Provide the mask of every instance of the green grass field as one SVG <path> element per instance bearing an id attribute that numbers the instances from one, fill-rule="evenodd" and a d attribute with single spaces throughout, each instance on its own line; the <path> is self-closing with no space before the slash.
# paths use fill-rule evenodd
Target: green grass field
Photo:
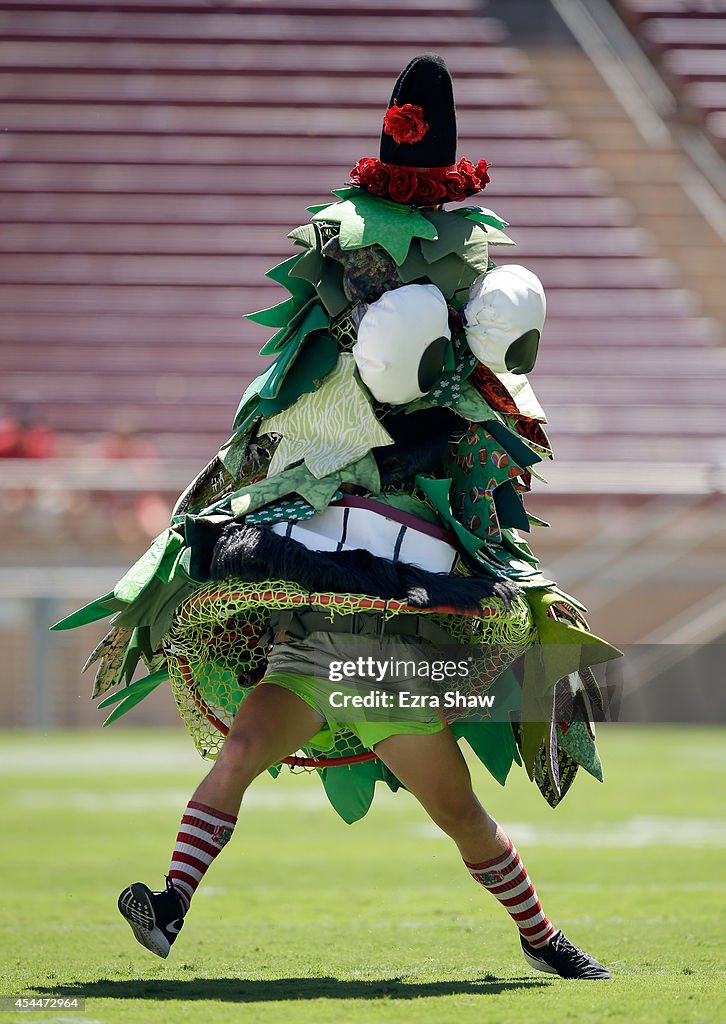
<path id="1" fill-rule="evenodd" d="M 419 1021 L 447 1024 L 572 1021 L 723 1022 L 726 1018 L 726 798 L 726 731 L 722 729 L 642 729 L 608 725 L 599 738 L 607 775 L 604 787 L 582 774 L 560 809 L 551 811 L 519 770 L 504 790 L 474 765 L 476 789 L 488 809 L 511 831 L 537 886 L 545 911 L 572 939 L 611 966 L 611 983 L 566 982 L 529 971 L 521 958 L 515 929 L 494 899 L 470 879 L 450 841 L 434 830 L 409 794 L 380 791 L 366 820 L 346 827 L 328 806 L 313 774 L 262 777 L 250 792 L 233 841 L 212 867 L 168 961 L 160 961 L 137 944 L 114 907 L 118 890 L 138 877 L 160 888 L 183 804 L 204 769 L 184 731 L 2 735 L 1 966 L 3 995 L 60 995 L 86 997 L 86 1009 L 40 1012 L 33 1019 L 82 1022 L 240 1021 L 254 1024 Z"/>

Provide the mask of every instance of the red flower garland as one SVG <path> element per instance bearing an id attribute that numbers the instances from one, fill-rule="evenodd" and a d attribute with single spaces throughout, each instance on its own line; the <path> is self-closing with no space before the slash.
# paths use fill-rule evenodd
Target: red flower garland
<path id="1" fill-rule="evenodd" d="M 361 158 L 350 172 L 350 183 L 364 188 L 371 193 L 397 202 L 423 206 L 433 206 L 445 202 L 459 201 L 482 191 L 490 181 L 488 170 L 490 166 L 486 160 L 480 160 L 475 167 L 467 158 L 460 159 L 458 163 L 449 167 L 423 169 L 383 163 L 376 158 Z"/>

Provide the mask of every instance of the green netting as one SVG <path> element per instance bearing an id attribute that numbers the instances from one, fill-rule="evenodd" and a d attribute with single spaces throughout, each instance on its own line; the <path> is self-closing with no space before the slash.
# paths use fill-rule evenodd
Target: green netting
<path id="1" fill-rule="evenodd" d="M 242 701 L 264 674 L 269 640 L 265 633 L 270 610 L 289 608 L 310 608 L 329 612 L 331 617 L 374 611 L 382 613 L 386 619 L 401 615 L 422 615 L 446 631 L 451 643 L 475 647 L 481 652 L 465 685 L 468 692 L 485 693 L 501 674 L 534 640 L 536 635 L 527 604 L 517 597 L 508 611 L 501 599 L 489 598 L 478 613 L 449 612 L 444 609 L 423 610 L 399 602 L 353 594 L 309 593 L 293 583 L 275 580 L 251 584 L 231 579 L 198 587 L 180 606 L 164 643 L 172 691 L 184 723 L 203 757 L 215 758 L 221 747 L 226 731 Z M 325 751 L 324 757 L 349 756 L 366 752 L 357 737 L 347 729 L 335 732 L 335 749 Z M 447 716 L 449 720 L 467 713 L 463 710 Z M 320 756 L 320 752 L 310 748 L 309 756 Z"/>

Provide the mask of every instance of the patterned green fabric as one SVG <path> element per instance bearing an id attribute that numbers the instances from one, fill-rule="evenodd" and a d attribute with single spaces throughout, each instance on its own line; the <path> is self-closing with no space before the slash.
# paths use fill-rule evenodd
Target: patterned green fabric
<path id="1" fill-rule="evenodd" d="M 445 460 L 445 469 L 452 478 L 450 497 L 453 512 L 459 522 L 475 535 L 483 539 L 499 543 L 502 537 L 501 526 L 512 526 L 510 522 L 501 523 L 495 497 L 497 489 L 506 482 L 520 477 L 525 470 L 513 460 L 497 439 L 481 424 L 472 424 L 467 432 L 451 449 Z"/>
<path id="2" fill-rule="evenodd" d="M 368 453 L 362 458 L 323 478 L 316 478 L 305 464 L 293 466 L 277 474 L 241 488 L 230 498 L 229 505 L 234 516 L 244 516 L 283 497 L 293 494 L 300 495 L 319 512 L 324 511 L 342 484 L 353 484 L 373 494 L 380 492 L 380 478 L 375 459 Z"/>
<path id="3" fill-rule="evenodd" d="M 374 244 L 361 249 L 343 250 L 338 236 L 325 245 L 323 252 L 341 265 L 343 278 L 342 287 L 348 303 L 370 303 L 376 301 L 384 292 L 400 287 L 404 282 L 392 258 L 380 245 Z"/>
<path id="4" fill-rule="evenodd" d="M 373 413 L 369 403 L 356 379 L 354 358 L 351 354 L 342 353 L 335 368 L 313 394 L 304 394 L 291 408 L 262 422 L 262 430 L 266 433 L 280 433 L 282 437 L 269 466 L 268 475 L 274 475 L 293 463 L 303 460 L 314 476 L 321 478 L 329 475 L 362 457 L 374 447 L 392 444 L 392 440 Z"/>
<path id="5" fill-rule="evenodd" d="M 265 506 L 257 511 L 245 516 L 245 523 L 270 525 L 283 521 L 302 521 L 313 517 L 317 512 L 314 506 L 301 498 L 299 499 L 288 499 Z M 338 491 L 332 496 L 331 501 L 339 500 L 342 496 L 342 492 Z"/>

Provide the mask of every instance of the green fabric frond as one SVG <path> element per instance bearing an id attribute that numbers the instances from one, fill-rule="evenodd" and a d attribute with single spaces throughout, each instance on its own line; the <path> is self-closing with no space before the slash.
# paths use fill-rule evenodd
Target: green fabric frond
<path id="1" fill-rule="evenodd" d="M 125 607 L 124 603 L 116 598 L 113 591 L 90 602 L 52 625 L 49 629 L 56 631 L 76 628 L 103 619 Z"/>
<path id="2" fill-rule="evenodd" d="M 98 707 L 103 708 L 116 703 L 117 705 L 102 725 L 107 726 L 128 712 L 158 687 L 162 683 L 168 680 L 168 671 L 162 669 L 141 680 L 131 684 L 122 690 L 109 696 L 99 703 Z"/>
<path id="3" fill-rule="evenodd" d="M 336 340 L 325 331 L 315 331 L 306 336 L 296 353 L 293 361 L 287 368 L 274 396 L 269 398 L 261 398 L 258 411 L 262 416 L 269 417 L 290 407 L 304 394 L 313 392 L 321 381 L 334 370 L 338 359 L 338 346 Z"/>
<path id="4" fill-rule="evenodd" d="M 455 302 L 458 292 L 466 293 L 475 279 L 479 276 L 479 272 L 470 266 L 458 255 L 452 253 L 444 256 L 433 263 L 429 264 L 424 257 L 418 240 L 414 240 L 411 246 L 407 257 L 399 270 L 400 279 L 406 284 L 423 279 L 437 286 L 448 301 Z"/>
<path id="5" fill-rule="evenodd" d="M 471 555 L 475 555 L 483 546 L 484 541 L 462 526 L 451 511 L 450 494 L 452 482 L 451 478 L 435 479 L 418 475 L 415 482 L 434 507 L 443 523 L 455 533 L 464 550 Z"/>
<path id="6" fill-rule="evenodd" d="M 240 430 L 258 415 L 262 414 L 264 406 L 260 399 L 273 399 L 277 397 L 285 378 L 308 335 L 327 329 L 329 325 L 329 318 L 317 300 L 312 300 L 297 315 L 288 329 L 280 332 L 263 347 L 261 355 L 278 348 L 277 358 L 248 385 L 240 401 L 233 424 L 235 431 Z M 285 341 L 281 347 L 272 344 L 278 338 Z M 330 357 L 326 355 L 322 362 L 328 363 Z"/>
<path id="7" fill-rule="evenodd" d="M 131 567 L 114 588 L 114 597 L 128 606 L 138 598 L 158 573 L 164 582 L 168 582 L 170 576 L 164 572 L 169 566 L 170 561 L 174 561 L 176 554 L 183 544 L 181 536 L 172 528 L 168 528 L 158 535 L 141 558 Z"/>
<path id="8" fill-rule="evenodd" d="M 509 667 L 496 681 L 489 692 L 494 696 L 497 710 L 497 721 L 478 722 L 465 720 L 454 721 L 450 725 L 453 734 L 457 739 L 464 738 L 487 769 L 500 784 L 504 785 L 513 762 L 520 766 L 521 762 L 509 718 L 509 713 L 518 711 L 521 704 L 521 687 L 513 671 Z"/>
<path id="9" fill-rule="evenodd" d="M 484 422 L 484 426 L 513 460 L 521 467 L 530 467 L 542 461 L 541 456 L 531 449 L 518 434 L 500 421 L 492 419 Z"/>
<path id="10" fill-rule="evenodd" d="M 558 591 L 532 589 L 525 593 L 538 634 L 539 642 L 527 651 L 524 657 L 524 676 L 522 706 L 522 734 L 521 745 L 523 761 L 529 777 L 533 777 L 534 767 L 542 742 L 549 744 L 554 688 L 558 680 L 578 670 L 607 662 L 621 656 L 621 652 L 596 635 L 569 623 L 556 620 L 547 613 L 551 605 L 562 600 Z"/>
<path id="11" fill-rule="evenodd" d="M 347 483 L 362 487 L 374 496 L 380 492 L 380 477 L 373 454 L 369 453 L 362 458 L 323 478 L 316 478 L 304 463 L 290 467 L 277 474 L 240 489 L 231 497 L 231 509 L 234 515 L 241 516 L 293 493 L 299 495 L 319 512 L 323 512 L 342 484 Z"/>
<path id="12" fill-rule="evenodd" d="M 304 279 L 313 286 L 320 300 L 331 318 L 340 314 L 349 304 L 343 287 L 344 267 L 336 260 L 326 257 L 316 249 L 310 249 L 303 256 L 292 272 L 292 276 Z"/>
<path id="13" fill-rule="evenodd" d="M 469 206 L 452 211 L 453 215 L 463 219 L 468 220 L 483 226 L 486 231 L 489 244 L 498 245 L 496 244 L 516 246 L 516 242 L 504 233 L 504 228 L 509 227 L 508 223 L 492 211 L 483 207 Z"/>
<path id="14" fill-rule="evenodd" d="M 413 238 L 435 239 L 437 235 L 435 226 L 416 209 L 376 197 L 359 190 L 347 190 L 345 198 L 313 214 L 313 221 L 328 221 L 340 224 L 340 245 L 343 250 L 360 248 L 376 244 L 385 249 L 399 266 L 404 262 Z"/>
<path id="15" fill-rule="evenodd" d="M 288 236 L 295 244 L 308 249 L 317 249 L 318 237 L 315 226 L 311 223 L 307 223 L 296 228 L 289 232 Z"/>
<path id="16" fill-rule="evenodd" d="M 291 297 L 273 306 L 246 315 L 246 318 L 265 326 L 279 328 L 285 327 L 296 312 L 310 300 L 315 294 L 313 287 L 306 281 L 291 276 L 291 272 L 304 254 L 296 253 L 267 272 L 265 276 L 284 287 L 290 293 Z"/>
<path id="17" fill-rule="evenodd" d="M 432 264 L 449 255 L 456 254 L 480 274 L 486 272 L 489 264 L 488 247 L 488 235 L 486 229 L 478 223 L 441 210 L 423 210 L 423 215 L 436 227 L 437 239 L 421 241 L 421 252 L 427 263 Z"/>

